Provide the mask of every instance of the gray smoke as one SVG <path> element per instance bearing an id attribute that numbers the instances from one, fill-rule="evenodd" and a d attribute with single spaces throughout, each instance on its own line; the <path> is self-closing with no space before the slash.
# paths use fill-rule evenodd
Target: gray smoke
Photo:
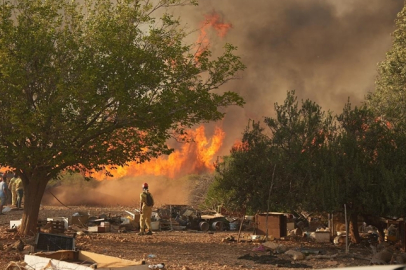
<path id="1" fill-rule="evenodd" d="M 199 7 L 180 7 L 176 9 L 177 14 L 189 25 L 190 30 L 198 29 L 207 14 L 215 12 L 221 15 L 223 22 L 232 24 L 232 28 L 224 39 L 217 38 L 215 31 L 208 31 L 212 51 L 216 54 L 220 52 L 225 42 L 232 43 L 238 47 L 238 53 L 247 67 L 240 79 L 226 84 L 221 90 L 235 91 L 243 96 L 247 102 L 244 108 L 228 108 L 226 118 L 219 124 L 226 133 L 224 144 L 218 155 L 227 155 L 235 141 L 240 140 L 243 131 L 249 119 L 262 120 L 264 116 L 273 116 L 275 102 L 282 103 L 288 90 L 295 89 L 299 99 L 310 99 L 318 103 L 324 109 L 339 114 L 349 96 L 353 104 L 360 104 L 367 92 L 374 90 L 377 63 L 384 60 L 385 54 L 391 47 L 391 34 L 395 29 L 396 14 L 403 8 L 403 0 L 239 0 L 202 0 Z M 82 204 L 110 205 L 115 204 L 137 206 L 141 183 L 147 181 L 158 203 L 186 203 L 188 194 L 186 181 L 140 177 L 136 179 L 129 178 L 118 181 L 105 181 L 96 187 L 83 187 L 76 190 L 72 187 L 55 189 L 54 194 L 67 205 Z M 213 125 L 206 125 L 206 134 L 209 139 L 213 134 Z M 49 203 L 59 203 L 49 194 L 43 200 Z M 196 41 L 200 31 L 194 31 L 190 37 L 190 42 Z M 196 162 L 191 158 L 190 163 Z"/>
<path id="2" fill-rule="evenodd" d="M 239 138 L 249 119 L 260 120 L 265 116 L 273 116 L 275 102 L 282 103 L 287 91 L 294 89 L 300 100 L 308 98 L 318 103 L 325 111 L 329 110 L 336 114 L 340 113 L 348 97 L 355 106 L 363 101 L 365 94 L 373 90 L 378 62 L 384 60 L 385 54 L 391 47 L 391 34 L 395 29 L 395 21 L 397 14 L 404 5 L 403 0 L 349 0 L 343 1 L 324 0 L 201 0 L 198 8 L 178 8 L 179 15 L 193 27 L 198 28 L 205 15 L 215 12 L 220 14 L 224 22 L 232 24 L 232 28 L 224 39 L 217 38 L 213 29 L 210 38 L 213 52 L 219 52 L 225 42 L 232 43 L 238 47 L 238 53 L 248 68 L 241 74 L 242 78 L 227 84 L 223 89 L 237 92 L 245 98 L 246 104 L 244 108 L 231 108 L 223 122 L 223 128 L 227 134 L 222 154 L 227 154 L 232 144 Z"/>

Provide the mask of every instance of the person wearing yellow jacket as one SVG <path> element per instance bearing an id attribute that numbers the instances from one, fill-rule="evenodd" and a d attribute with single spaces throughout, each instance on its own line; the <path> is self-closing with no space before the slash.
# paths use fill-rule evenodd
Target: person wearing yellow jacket
<path id="1" fill-rule="evenodd" d="M 21 206 L 24 192 L 23 191 L 23 186 L 22 179 L 19 177 L 18 177 L 15 183 L 15 188 L 17 195 L 17 208 L 20 209 L 21 209 Z"/>
<path id="2" fill-rule="evenodd" d="M 17 193 L 15 184 L 17 179 L 18 178 L 14 175 L 9 182 L 9 183 L 8 187 L 11 192 L 12 205 L 17 207 Z"/>
<path id="3" fill-rule="evenodd" d="M 153 199 L 151 194 L 148 189 L 148 185 L 149 184 L 145 183 L 142 185 L 143 191 L 140 195 L 140 230 L 139 235 L 152 235 L 151 226 L 151 220 L 153 203 Z M 151 200 L 148 199 L 148 196 L 150 196 Z M 145 230 L 146 229 L 149 231 L 145 232 Z"/>

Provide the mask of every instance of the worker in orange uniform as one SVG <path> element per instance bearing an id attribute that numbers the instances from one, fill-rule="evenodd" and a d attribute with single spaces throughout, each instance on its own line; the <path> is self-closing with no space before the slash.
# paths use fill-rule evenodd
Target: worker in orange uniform
<path id="1" fill-rule="evenodd" d="M 152 196 L 148 189 L 148 185 L 149 184 L 145 183 L 142 185 L 143 191 L 140 195 L 140 230 L 139 235 L 152 235 L 151 226 L 152 206 L 153 208 L 154 202 L 153 198 Z M 148 229 L 147 233 L 144 229 Z"/>

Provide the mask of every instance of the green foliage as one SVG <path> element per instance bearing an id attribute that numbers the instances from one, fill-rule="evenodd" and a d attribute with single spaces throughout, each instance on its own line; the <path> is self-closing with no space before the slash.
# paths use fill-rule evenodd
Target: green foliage
<path id="1" fill-rule="evenodd" d="M 406 6 L 398 14 L 396 21 L 396 29 L 393 34 L 393 41 L 392 48 L 387 52 L 385 60 L 379 64 L 375 92 L 368 94 L 366 101 L 366 106 L 374 113 L 375 117 L 371 123 L 371 127 L 369 128 L 362 147 L 369 152 L 369 160 L 365 160 L 366 164 L 372 164 L 368 170 L 368 174 L 373 174 L 370 178 L 372 183 L 367 186 L 374 187 L 369 200 L 382 201 L 381 207 L 370 207 L 369 211 L 397 215 L 404 212 L 405 205 L 405 197 L 403 193 L 406 174 L 404 167 L 405 161 L 405 152 L 404 147 L 405 143 L 406 91 L 406 71 L 405 67 L 406 57 Z"/>
<path id="2" fill-rule="evenodd" d="M 216 89 L 235 77 L 237 73 L 245 68 L 238 56 L 234 55 L 236 48 L 229 44 L 225 45 L 223 54 L 214 59 L 207 50 L 196 56 L 194 44 L 184 44 L 186 33 L 182 28 L 178 19 L 163 10 L 160 18 L 153 17 L 158 9 L 188 4 L 196 4 L 196 1 L 177 0 L 71 1 L 16 0 L 2 3 L 0 9 L 0 165 L 14 168 L 20 173 L 24 183 L 26 200 L 32 200 L 32 208 L 39 207 L 39 203 L 47 182 L 66 170 L 74 172 L 89 173 L 102 170 L 109 166 L 124 165 L 130 161 L 143 162 L 171 152 L 166 143 L 168 138 L 177 136 L 180 141 L 185 130 L 199 123 L 222 119 L 224 115 L 223 107 L 234 105 L 243 106 L 244 100 L 234 92 L 216 93 Z"/>
<path id="3" fill-rule="evenodd" d="M 222 204 L 227 208 L 231 210 L 238 210 L 243 209 L 249 212 L 254 212 L 258 210 L 267 210 L 267 200 L 264 200 L 271 187 L 271 177 L 273 169 L 272 163 L 270 163 L 269 142 L 269 138 L 263 134 L 263 129 L 259 123 L 253 121 L 249 123 L 243 135 L 242 141 L 240 145 L 235 145 L 231 151 L 230 157 L 225 157 L 224 160 L 216 164 L 216 176 L 214 184 L 209 191 L 207 203 L 216 204 Z"/>
<path id="4" fill-rule="evenodd" d="M 320 201 L 310 200 L 305 200 L 306 197 L 312 197 L 313 193 L 318 194 L 320 185 L 316 186 L 312 184 L 319 179 L 321 173 L 319 163 L 325 161 L 325 157 L 321 156 L 323 150 L 334 131 L 334 127 L 331 114 L 325 112 L 315 103 L 309 100 L 302 101 L 300 108 L 294 91 L 288 91 L 287 97 L 282 105 L 275 104 L 276 118 L 266 117 L 265 122 L 271 130 L 272 144 L 273 152 L 279 153 L 277 159 L 272 161 L 277 163 L 276 177 L 280 200 L 284 202 L 285 208 L 298 209 L 299 207 L 316 208 L 320 207 Z"/>
<path id="5" fill-rule="evenodd" d="M 340 169 L 339 177 L 337 185 L 340 189 L 339 195 L 341 195 L 338 201 L 343 204 L 352 205 L 352 211 L 376 216 L 381 216 L 393 214 L 399 214 L 406 205 L 404 202 L 405 196 L 401 188 L 405 185 L 405 171 L 404 166 L 406 156 L 402 146 L 405 139 L 404 134 L 395 128 L 387 121 L 382 121 L 382 119 L 374 116 L 371 110 L 366 106 L 352 109 L 350 103 L 347 103 L 342 113 L 338 118 L 343 129 L 340 133 L 335 143 L 339 144 L 340 151 L 336 153 L 339 160 L 338 166 Z M 396 184 L 392 183 L 396 180 Z"/>
<path id="6" fill-rule="evenodd" d="M 393 34 L 393 44 L 391 49 L 386 54 L 386 59 L 379 64 L 378 71 L 378 75 L 375 92 L 369 94 L 367 98 L 367 103 L 371 110 L 374 110 L 375 113 L 382 116 L 393 124 L 405 126 L 406 112 L 406 41 L 406 7 L 404 7 L 400 13 L 399 11 L 396 21 L 397 28 Z"/>
<path id="7" fill-rule="evenodd" d="M 86 1 L 82 6 L 73 1 L 63 1 L 19 0 L 3 5 L 0 12 L 3 16 L 0 27 L 0 90 L 2 97 L 0 105 L 0 165 L 21 169 L 28 176 L 41 167 L 44 179 L 52 179 L 65 169 L 79 171 L 102 170 L 107 165 L 123 165 L 129 161 L 142 162 L 172 151 L 166 145 L 167 139 L 200 122 L 221 119 L 224 114 L 219 108 L 231 105 L 242 105 L 243 101 L 237 94 L 230 92 L 218 94 L 213 91 L 245 67 L 233 53 L 236 48 L 226 44 L 224 54 L 212 61 L 208 51 L 198 57 L 193 54 L 193 45 L 183 45 L 183 39 L 186 35 L 179 26 L 179 22 L 166 12 L 159 23 L 152 15 L 157 8 L 183 4 L 188 1 L 172 0 L 160 0 L 153 6 L 150 1 L 112 1 L 108 0 Z"/>
<path id="8" fill-rule="evenodd" d="M 233 148 L 229 157 L 225 157 L 223 162 L 218 164 L 216 180 L 211 187 L 207 201 L 216 204 L 222 204 L 233 209 L 246 209 L 252 213 L 259 211 L 293 211 L 303 209 L 307 211 L 328 212 L 340 211 L 345 203 L 348 207 L 348 212 L 379 217 L 387 215 L 400 216 L 406 209 L 406 196 L 404 192 L 406 183 L 406 149 L 406 137 L 395 125 L 378 117 L 366 106 L 352 108 L 351 103 L 347 101 L 341 114 L 334 117 L 322 111 L 318 105 L 308 100 L 302 102 L 300 107 L 294 92 L 290 91 L 282 105 L 275 104 L 276 118 L 266 117 L 265 122 L 271 131 L 269 137 L 259 123 L 253 122 L 244 132 L 241 146 Z"/>
<path id="9" fill-rule="evenodd" d="M 320 208 L 320 201 L 303 199 L 320 193 L 319 186 L 312 185 L 321 174 L 319 164 L 326 161 L 321 155 L 322 150 L 332 133 L 333 127 L 331 115 L 323 113 L 319 106 L 309 100 L 303 101 L 300 108 L 294 91 L 289 91 L 283 105 L 275 104 L 276 118 L 265 117 L 265 122 L 270 130 L 270 136 L 266 135 L 263 128 L 256 122 L 251 122 L 244 132 L 241 145 L 232 149 L 230 157 L 217 165 L 217 173 L 216 182 L 212 187 L 210 199 L 217 197 L 223 198 L 221 203 L 232 209 L 239 209 L 244 208 L 251 212 L 264 211 L 290 211 L 305 207 Z M 328 195 L 324 200 L 329 200 Z"/>

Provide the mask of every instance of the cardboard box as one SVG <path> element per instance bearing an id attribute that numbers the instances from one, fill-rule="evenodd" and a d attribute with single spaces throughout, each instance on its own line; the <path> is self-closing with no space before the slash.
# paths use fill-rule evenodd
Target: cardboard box
<path id="1" fill-rule="evenodd" d="M 295 229 L 294 223 L 292 222 L 287 222 L 287 227 L 288 231 Z"/>
<path id="2" fill-rule="evenodd" d="M 24 255 L 24 262 L 31 267 L 29 269 L 38 270 L 46 269 L 50 268 L 60 270 L 67 269 L 84 270 L 92 270 L 96 269 L 101 270 L 149 270 L 148 265 L 146 265 L 144 261 L 137 261 L 127 260 L 115 257 L 84 251 L 62 250 L 52 252 L 43 252 L 36 254 Z"/>
<path id="3" fill-rule="evenodd" d="M 106 232 L 106 227 L 98 226 L 89 226 L 88 228 L 88 232 L 91 232 L 102 233 Z"/>
<path id="4" fill-rule="evenodd" d="M 10 229 L 17 228 L 21 225 L 22 219 L 18 220 L 10 220 Z"/>
<path id="5" fill-rule="evenodd" d="M 268 213 L 262 213 L 256 214 L 255 219 L 257 228 L 256 229 L 256 234 L 259 235 L 266 235 L 268 232 L 268 236 L 272 236 L 275 238 L 279 239 L 279 238 L 287 236 L 287 218 L 284 213 L 270 212 Z"/>
<path id="6" fill-rule="evenodd" d="M 110 223 L 106 221 L 102 222 L 101 222 L 100 226 L 105 228 L 105 232 L 110 232 L 111 228 Z"/>
<path id="7" fill-rule="evenodd" d="M 330 232 L 326 232 L 318 231 L 320 232 L 315 232 L 315 241 L 318 242 L 330 242 Z"/>

